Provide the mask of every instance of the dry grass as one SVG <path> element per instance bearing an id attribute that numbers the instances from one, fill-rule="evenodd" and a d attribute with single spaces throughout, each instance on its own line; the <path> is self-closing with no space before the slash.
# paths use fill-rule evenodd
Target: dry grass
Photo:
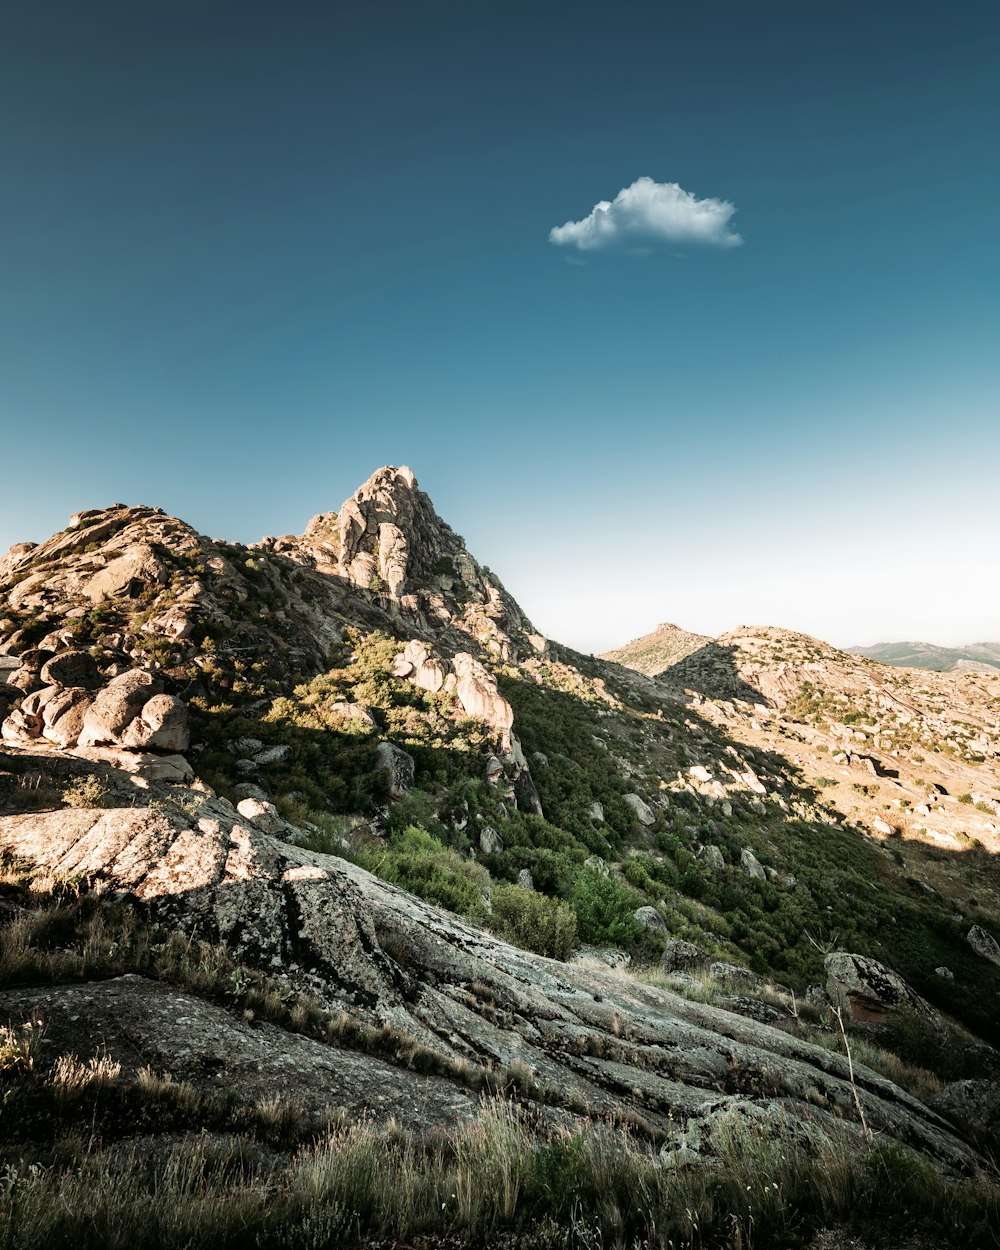
<path id="1" fill-rule="evenodd" d="M 137 1155 L 89 1153 L 69 1167 L 8 1167 L 0 1184 L 0 1245 L 46 1246 L 47 1250 L 186 1250 L 279 1247 L 289 1250 L 388 1242 L 413 1245 L 623 1248 L 738 1247 L 742 1250 L 802 1246 L 819 1227 L 853 1227 L 879 1242 L 897 1243 L 918 1232 L 932 1244 L 978 1250 L 997 1245 L 1000 1193 L 988 1178 L 952 1182 L 897 1147 L 865 1147 L 854 1134 L 835 1139 L 829 1133 L 765 1132 L 735 1123 L 714 1140 L 714 1166 L 669 1168 L 630 1134 L 595 1122 L 581 1130 L 533 1132 L 514 1103 L 490 1098 L 478 1117 L 416 1141 L 395 1127 L 364 1122 L 340 1126 L 270 1171 L 237 1144 L 198 1139 L 175 1149 L 154 1165 Z"/>

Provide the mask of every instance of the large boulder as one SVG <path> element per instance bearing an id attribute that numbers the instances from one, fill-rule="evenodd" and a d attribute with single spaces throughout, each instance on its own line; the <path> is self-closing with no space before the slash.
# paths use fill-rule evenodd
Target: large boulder
<path id="1" fill-rule="evenodd" d="M 961 1128 L 995 1144 L 1000 1140 L 1000 1080 L 978 1080 L 966 1079 L 949 1084 L 929 1099 L 929 1105 Z"/>
<path id="2" fill-rule="evenodd" d="M 849 1018 L 859 1023 L 883 1025 L 889 1022 L 892 1012 L 900 1008 L 910 1008 L 931 1023 L 938 1019 L 932 1008 L 899 975 L 872 958 L 847 952 L 834 952 L 826 956 L 827 992 L 834 1005 L 841 1007 Z"/>
<path id="3" fill-rule="evenodd" d="M 640 1113 L 658 1135 L 748 1104 L 776 1105 L 791 1124 L 836 1127 L 862 1138 L 856 1110 L 859 1101 L 872 1132 L 926 1154 L 943 1170 L 968 1170 L 976 1165 L 976 1154 L 935 1114 L 887 1080 L 859 1065 L 851 1076 L 846 1059 L 753 1020 L 669 993 L 595 963 L 567 964 L 518 949 L 335 856 L 319 855 L 267 836 L 204 791 L 189 791 L 167 809 L 57 810 L 0 817 L 0 847 L 54 876 L 86 875 L 144 902 L 153 921 L 198 939 L 225 944 L 233 960 L 285 978 L 292 990 L 307 989 L 328 1011 L 345 1012 L 380 1031 L 386 1027 L 426 1047 L 444 1064 L 522 1064 L 596 1117 Z M 165 1005 L 164 1021 L 187 1019 L 188 1008 L 181 1001 Z M 130 1017 L 130 1037 L 145 1035 L 138 1017 Z M 85 1025 L 89 1008 L 77 998 L 76 1011 Z M 334 1103 L 342 1095 L 330 1077 Z M 331 1051 L 339 1064 L 345 1052 Z"/>
<path id="4" fill-rule="evenodd" d="M 274 836 L 283 836 L 286 830 L 286 823 L 273 803 L 255 798 L 248 797 L 240 800 L 237 804 L 237 812 L 241 817 L 252 822 L 256 828 L 267 834 Z"/>
<path id="5" fill-rule="evenodd" d="M 967 936 L 967 940 L 974 953 L 1000 967 L 1000 947 L 994 937 L 979 925 L 973 925 Z"/>
<path id="6" fill-rule="evenodd" d="M 750 848 L 741 848 L 740 866 L 743 871 L 752 879 L 763 881 L 767 881 L 767 875 L 763 867 L 753 852 Z"/>
<path id="7" fill-rule="evenodd" d="M 468 653 L 460 652 L 454 656 L 453 667 L 457 678 L 456 693 L 467 715 L 482 720 L 492 728 L 508 732 L 512 727 L 514 718 L 512 706 L 498 691 L 495 679 L 485 668 Z"/>
<path id="8" fill-rule="evenodd" d="M 647 827 L 655 823 L 655 815 L 650 807 L 638 794 L 628 793 L 623 796 L 624 801 L 630 808 L 640 824 Z"/>
<path id="9" fill-rule="evenodd" d="M 707 968 L 712 958 L 695 944 L 685 940 L 674 939 L 667 942 L 661 957 L 661 966 L 664 971 L 671 972 L 690 972 Z"/>
<path id="10" fill-rule="evenodd" d="M 77 744 L 87 715 L 92 705 L 93 696 L 90 690 L 77 687 L 62 688 L 52 687 L 55 693 L 46 701 L 42 711 L 41 736 L 58 747 L 68 749 Z"/>
<path id="11" fill-rule="evenodd" d="M 150 672 L 134 668 L 114 678 L 98 693 L 86 718 L 79 742 L 80 746 L 119 745 L 121 737 L 131 723 L 141 712 L 146 702 L 162 691 L 162 685 Z"/>
<path id="12" fill-rule="evenodd" d="M 376 767 L 384 776 L 390 798 L 399 799 L 413 787 L 415 775 L 415 760 L 405 751 L 391 742 L 383 741 L 378 746 L 376 753 Z"/>
<path id="13" fill-rule="evenodd" d="M 162 693 L 155 695 L 143 705 L 140 713 L 129 725 L 121 737 L 121 744 L 129 749 L 146 750 L 153 749 L 174 752 L 183 752 L 189 745 L 187 710 L 183 702 L 174 696 Z"/>
<path id="14" fill-rule="evenodd" d="M 635 919 L 643 928 L 652 933 L 661 934 L 667 932 L 667 926 L 661 914 L 654 907 L 646 905 L 636 909 L 633 914 Z"/>
<path id="15" fill-rule="evenodd" d="M 103 679 L 94 659 L 86 650 L 69 650 L 56 655 L 46 661 L 40 669 L 40 679 L 44 685 L 56 685 L 94 690 L 102 685 Z"/>
<path id="16" fill-rule="evenodd" d="M 113 679 L 96 696 L 85 714 L 78 742 L 80 747 L 103 746 L 118 746 L 137 751 L 160 750 L 177 753 L 187 749 L 189 742 L 186 707 L 179 698 L 164 694 L 160 681 L 145 670 L 133 669 Z"/>

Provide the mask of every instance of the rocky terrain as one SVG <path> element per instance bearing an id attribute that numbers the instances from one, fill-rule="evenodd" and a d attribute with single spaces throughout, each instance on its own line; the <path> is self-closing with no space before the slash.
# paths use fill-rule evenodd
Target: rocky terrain
<path id="1" fill-rule="evenodd" d="M 808 1160 L 853 1159 L 891 1146 L 917 1189 L 976 1184 L 961 1244 L 981 1244 L 1000 1075 L 1000 877 L 1000 673 L 909 673 L 783 630 L 747 628 L 711 641 L 669 626 L 597 661 L 542 638 L 493 574 L 478 564 L 405 469 L 386 468 L 303 532 L 246 546 L 206 538 L 155 508 L 119 506 L 76 514 L 60 535 L 15 547 L 0 562 L 0 850 L 3 854 L 0 1071 L 19 1120 L 0 1121 L 5 1160 L 33 1160 L 35 1194 L 69 1152 L 77 1104 L 97 1124 L 101 1165 L 114 1174 L 116 1141 L 153 1151 L 204 1135 L 253 1137 L 255 1175 L 342 1122 L 375 1124 L 411 1140 L 478 1121 L 482 1096 L 506 1098 L 547 1168 L 565 1143 L 603 1132 L 626 1135 L 632 1168 L 712 1178 L 719 1162 L 765 1141 Z M 821 1215 L 788 1204 L 774 1208 L 785 1237 Z M 398 1230 L 356 1211 L 355 1236 Z M 733 1227 L 703 1244 L 739 1244 Z M 846 1203 L 823 1217 L 848 1224 Z M 511 1212 L 487 1231 L 514 1228 Z"/>

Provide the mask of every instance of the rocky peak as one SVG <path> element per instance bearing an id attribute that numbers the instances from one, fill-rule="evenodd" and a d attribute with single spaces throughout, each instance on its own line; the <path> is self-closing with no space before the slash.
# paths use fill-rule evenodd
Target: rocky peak
<path id="1" fill-rule="evenodd" d="M 338 515 L 340 563 L 343 574 L 359 586 L 383 588 L 392 596 L 398 598 L 439 574 L 441 562 L 454 559 L 465 549 L 460 539 L 437 515 L 428 496 L 418 489 L 415 477 L 408 467 L 386 466 L 376 471 L 343 505 Z"/>

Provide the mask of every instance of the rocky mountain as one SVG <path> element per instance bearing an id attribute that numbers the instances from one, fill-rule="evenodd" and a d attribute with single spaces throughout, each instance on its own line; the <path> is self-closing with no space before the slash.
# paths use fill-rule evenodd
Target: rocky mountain
<path id="1" fill-rule="evenodd" d="M 710 644 L 712 640 L 706 636 L 690 633 L 673 624 L 663 622 L 653 632 L 632 641 L 622 648 L 604 653 L 599 658 L 629 667 L 650 676 L 656 676 L 680 660 Z"/>
<path id="2" fill-rule="evenodd" d="M 879 643 L 869 647 L 849 647 L 850 653 L 864 655 L 889 665 L 900 667 L 928 669 L 941 672 L 962 671 L 987 671 L 1000 668 L 1000 643 L 982 642 L 954 648 L 948 648 L 922 642 Z"/>
<path id="3" fill-rule="evenodd" d="M 669 626 L 597 661 L 541 637 L 495 576 L 478 564 L 405 468 L 385 468 L 304 531 L 246 546 L 207 538 L 156 508 L 119 506 L 76 514 L 60 535 L 14 547 L 0 563 L 0 936 L 0 1079 L 18 1120 L 0 1119 L 2 1158 L 36 1160 L 19 1207 L 58 1221 L 70 1181 L 53 1171 L 85 1119 L 90 1144 L 79 1177 L 106 1176 L 106 1193 L 147 1193 L 124 1157 L 191 1160 L 195 1142 L 238 1151 L 242 1215 L 268 1245 L 342 1244 L 343 1237 L 446 1235 L 476 1245 L 506 1231 L 568 1245 L 562 1193 L 575 1194 L 572 1219 L 594 1245 L 650 1240 L 652 1209 L 611 1202 L 599 1159 L 618 1158 L 625 1194 L 692 1176 L 701 1196 L 655 1216 L 656 1234 L 691 1244 L 691 1215 L 725 1236 L 759 1221 L 740 1187 L 717 1192 L 715 1176 L 768 1175 L 779 1192 L 771 1244 L 802 1244 L 803 1229 L 875 1219 L 888 1158 L 911 1170 L 927 1220 L 962 1191 L 961 1244 L 974 1245 L 997 1198 L 982 1170 L 996 1130 L 1000 991 L 1000 674 L 906 673 L 783 630 L 742 630 L 710 641 Z M 365 1188 L 327 1202 L 325 1242 L 292 1198 L 316 1190 L 320 1155 L 336 1123 L 337 1159 L 365 1148 Z M 790 1157 L 802 1176 L 851 1174 L 827 1209 L 815 1207 L 815 1185 L 790 1186 Z M 79 1225 L 6 1225 L 60 1245 Z M 504 1206 L 495 1168 L 520 1177 Z M 323 1194 L 347 1175 L 328 1165 Z"/>

